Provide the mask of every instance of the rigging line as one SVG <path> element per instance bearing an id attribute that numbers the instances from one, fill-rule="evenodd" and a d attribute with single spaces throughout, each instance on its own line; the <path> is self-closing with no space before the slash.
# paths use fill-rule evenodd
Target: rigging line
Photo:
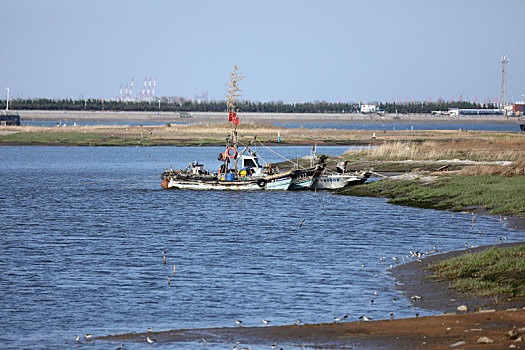
<path id="1" fill-rule="evenodd" d="M 298 160 L 299 162 L 299 158 L 297 159 L 297 163 L 287 158 L 280 154 L 268 147 L 264 145 L 261 141 L 257 140 L 263 147 L 275 154 L 284 159 L 288 162 L 292 163 L 295 167 L 296 164 L 299 168 L 305 169 L 303 166 L 299 165 Z"/>

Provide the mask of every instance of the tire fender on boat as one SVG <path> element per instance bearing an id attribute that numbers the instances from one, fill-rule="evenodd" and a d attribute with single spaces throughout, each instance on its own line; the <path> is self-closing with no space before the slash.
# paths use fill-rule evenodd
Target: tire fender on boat
<path id="1" fill-rule="evenodd" d="M 257 185 L 262 188 L 263 187 L 265 186 L 266 181 L 263 179 L 258 179 L 257 181 Z"/>

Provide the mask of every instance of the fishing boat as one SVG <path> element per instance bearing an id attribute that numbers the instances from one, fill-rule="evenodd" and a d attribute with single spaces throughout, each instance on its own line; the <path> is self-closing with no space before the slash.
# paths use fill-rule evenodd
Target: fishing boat
<path id="1" fill-rule="evenodd" d="M 316 145 L 312 148 L 310 164 L 321 164 L 324 166 L 318 169 L 318 171 L 314 174 L 311 185 L 308 189 L 317 190 L 334 190 L 346 187 L 362 184 L 369 179 L 373 171 L 373 169 L 352 173 L 348 173 L 346 168 L 347 162 L 341 162 L 337 164 L 335 173 L 324 167 L 327 157 L 322 155 L 317 159 L 316 152 Z"/>
<path id="2" fill-rule="evenodd" d="M 362 184 L 367 181 L 370 177 L 374 169 L 371 169 L 360 172 L 357 172 L 353 174 L 347 173 L 336 173 L 324 172 L 319 176 L 315 180 L 310 189 L 321 190 L 334 190 L 346 187 Z"/>
<path id="3" fill-rule="evenodd" d="M 236 65 L 231 73 L 227 91 L 228 95 L 228 121 L 232 123 L 232 132 L 226 139 L 226 146 L 224 152 L 219 153 L 218 160 L 222 162 L 217 172 L 213 173 L 204 169 L 204 164 L 193 162 L 183 170 L 166 170 L 161 174 L 162 181 L 160 186 L 164 189 L 218 190 L 288 190 L 295 178 L 302 174 L 295 169 L 283 172 L 270 164 L 263 164 L 256 151 L 251 148 L 256 141 L 256 137 L 243 149 L 239 151 L 239 143 L 237 137 L 237 129 L 239 122 L 235 105 L 235 98 L 240 96 L 238 84 L 241 78 L 238 73 L 238 69 Z"/>
<path id="4" fill-rule="evenodd" d="M 217 190 L 288 190 L 294 178 L 297 177 L 297 172 L 293 170 L 281 173 L 270 164 L 266 165 L 262 165 L 256 153 L 249 148 L 244 149 L 241 155 L 234 157 L 236 150 L 229 146 L 226 151 L 218 156 L 228 158 L 235 159 L 237 167 L 228 167 L 229 160 L 222 164 L 217 173 L 211 173 L 204 169 L 204 165 L 197 162 L 192 162 L 185 170 L 175 170 L 171 169 L 163 172 L 162 177 L 161 187 L 165 189 Z"/>

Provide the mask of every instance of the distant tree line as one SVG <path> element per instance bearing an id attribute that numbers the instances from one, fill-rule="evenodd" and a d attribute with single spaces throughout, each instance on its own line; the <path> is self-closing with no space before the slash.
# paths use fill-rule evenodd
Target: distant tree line
<path id="1" fill-rule="evenodd" d="M 182 100 L 178 102 L 169 102 L 166 98 L 155 101 L 126 101 L 95 99 L 53 99 L 40 98 L 36 99 L 14 99 L 9 101 L 9 107 L 13 110 L 82 111 L 112 111 L 189 112 L 227 112 L 226 101 L 197 102 L 188 100 Z M 238 111 L 243 112 L 290 113 L 350 113 L 359 112 L 360 107 L 359 103 L 334 103 L 321 101 L 302 103 L 266 102 L 258 102 L 242 101 L 237 103 Z M 464 101 L 440 101 L 434 102 L 386 103 L 378 103 L 378 108 L 383 110 L 387 113 L 429 113 L 435 110 L 445 111 L 451 108 L 497 108 L 493 105 L 485 105 Z M 5 109 L 7 100 L 0 100 L 0 109 Z"/>

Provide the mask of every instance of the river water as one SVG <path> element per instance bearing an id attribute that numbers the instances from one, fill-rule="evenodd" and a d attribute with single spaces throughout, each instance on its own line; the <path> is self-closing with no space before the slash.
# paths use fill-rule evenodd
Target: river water
<path id="1" fill-rule="evenodd" d="M 246 326 L 263 326 L 260 318 L 270 319 L 272 325 L 293 324 L 298 317 L 304 322 L 332 322 L 334 317 L 349 313 L 349 320 L 356 320 L 362 313 L 374 319 L 387 318 L 391 311 L 399 318 L 440 313 L 416 308 L 396 290 L 389 268 L 393 256 L 404 257 L 410 250 L 425 251 L 435 246 L 442 251 L 462 249 L 465 245 L 493 244 L 506 235 L 509 242 L 522 241 L 523 232 L 500 226 L 498 218 L 478 215 L 471 229 L 472 215 L 455 213 L 453 221 L 449 212 L 420 209 L 390 205 L 383 199 L 349 197 L 317 192 L 229 192 L 161 191 L 159 174 L 167 167 L 180 168 L 197 159 L 216 171 L 219 147 L 28 147 L 7 146 L 1 148 L 0 169 L 0 212 L 1 216 L 0 341 L 2 348 L 55 349 L 59 348 L 100 349 L 115 348 L 119 345 L 101 341 L 75 343 L 75 336 L 87 333 L 98 335 L 146 331 L 149 326 L 155 331 L 186 328 L 235 326 L 234 319 L 241 319 Z M 287 157 L 307 155 L 310 147 L 274 147 L 277 152 Z M 154 344 L 154 348 L 177 349 L 201 349 L 202 343 Z M 341 154 L 348 147 L 318 147 L 318 153 Z M 261 148 L 260 153 L 267 161 L 280 161 L 277 155 Z M 125 349 L 147 349 L 148 344 L 125 344 Z M 208 344 L 207 349 L 231 348 L 232 344 Z M 167 263 L 163 263 L 164 250 Z"/>
<path id="2" fill-rule="evenodd" d="M 405 130 L 448 130 L 479 131 L 520 132 L 520 126 L 518 122 L 514 123 L 501 123 L 497 124 L 483 123 L 312 123 L 306 122 L 304 123 L 275 123 L 276 126 L 288 128 L 325 129 L 352 130 L 370 130 L 374 131 Z M 46 126 L 48 127 L 60 125 L 66 125 L 71 126 L 76 125 L 80 126 L 93 125 L 127 125 L 131 126 L 154 125 L 166 125 L 165 122 L 104 122 L 82 121 L 64 121 L 60 120 L 50 121 L 35 121 L 23 120 L 20 125 L 33 126 Z M 175 121 L 172 125 L 177 125 Z M 186 125 L 191 123 L 183 123 Z"/>
<path id="3" fill-rule="evenodd" d="M 383 123 L 299 123 L 277 123 L 274 125 L 289 128 L 323 129 L 354 130 L 388 131 L 419 130 L 451 130 L 474 131 L 492 131 L 507 132 L 509 131 L 520 132 L 520 126 L 517 122 L 513 124 L 500 124 L 478 123 Z"/>

